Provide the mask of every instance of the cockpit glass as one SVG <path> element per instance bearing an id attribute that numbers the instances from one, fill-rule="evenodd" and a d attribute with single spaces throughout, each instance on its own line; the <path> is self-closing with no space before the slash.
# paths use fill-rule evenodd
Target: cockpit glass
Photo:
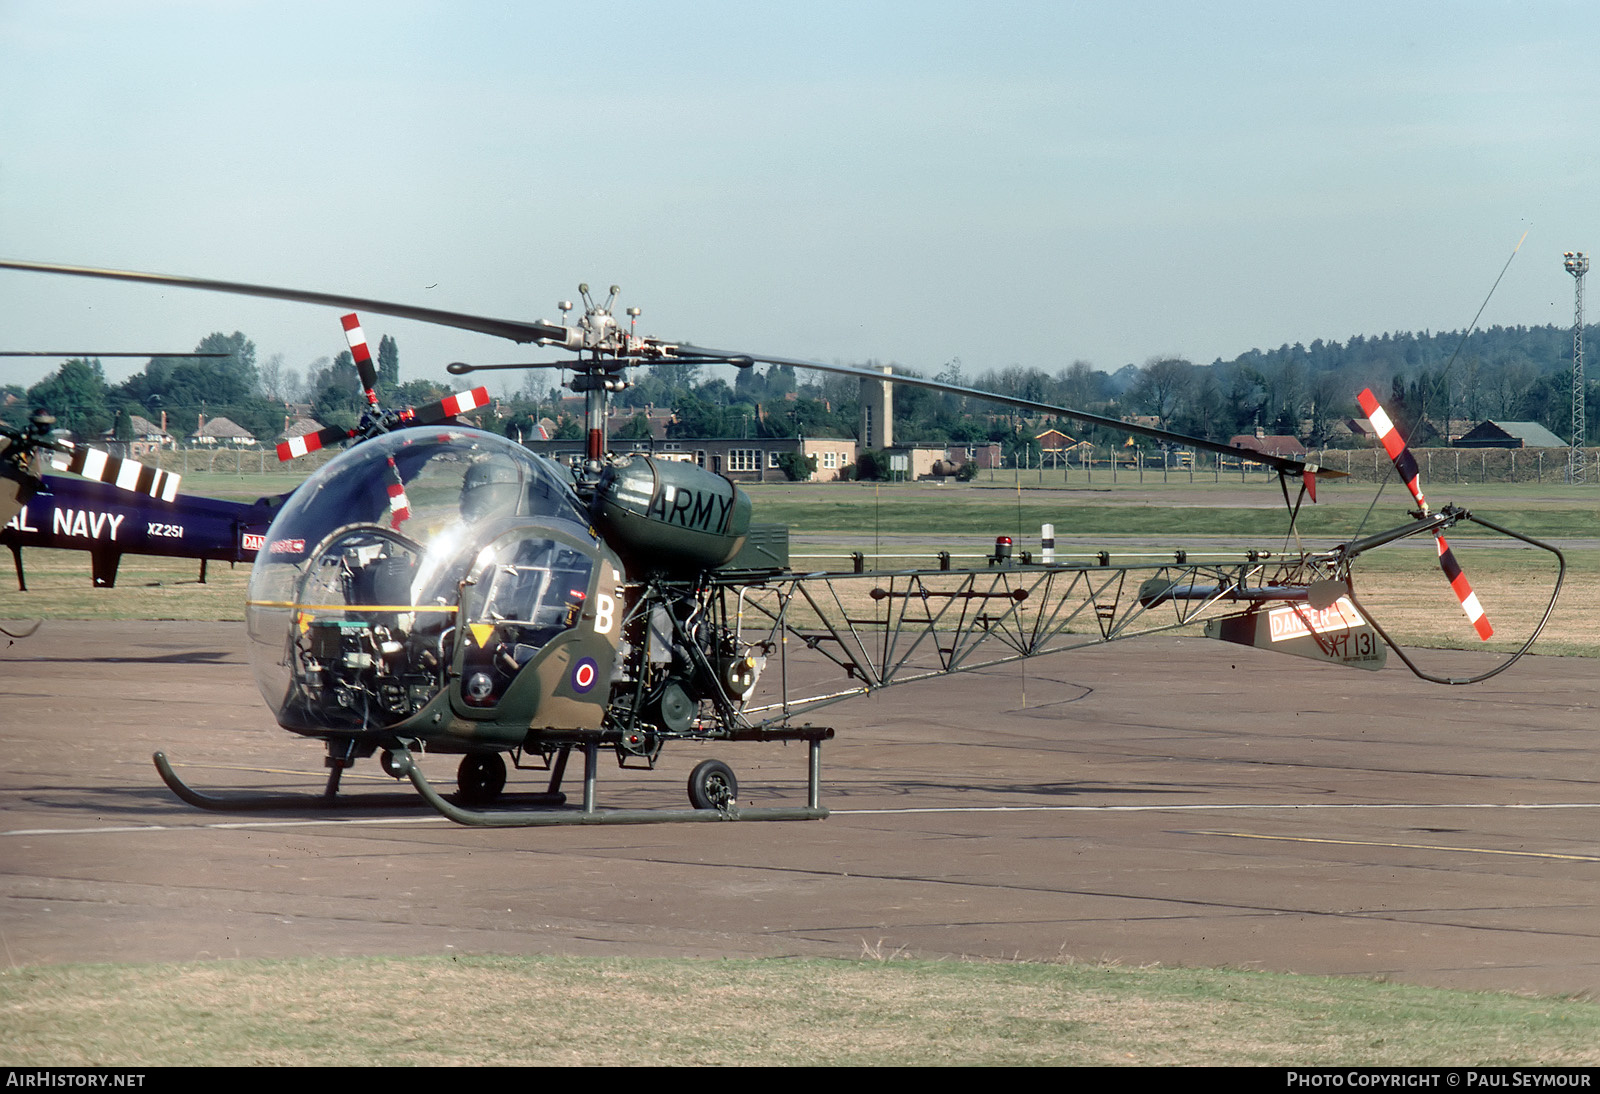
<path id="1" fill-rule="evenodd" d="M 284 725 L 308 731 L 375 728 L 397 723 L 423 707 L 444 684 L 453 634 L 466 620 L 506 622 L 508 646 L 525 660 L 577 615 L 593 566 L 583 551 L 548 538 L 553 530 L 584 544 L 594 541 L 565 469 L 502 437 L 482 432 L 428 427 L 404 430 L 362 443 L 330 461 L 293 494 L 270 528 L 252 572 L 247 612 L 253 664 L 259 686 Z"/>
<path id="2" fill-rule="evenodd" d="M 496 624 L 498 640 L 507 646 L 518 664 L 524 663 L 558 634 L 574 625 L 581 612 L 593 569 L 593 560 L 574 548 L 548 539 L 509 537 L 495 545 L 481 575 L 463 604 L 470 620 Z"/>

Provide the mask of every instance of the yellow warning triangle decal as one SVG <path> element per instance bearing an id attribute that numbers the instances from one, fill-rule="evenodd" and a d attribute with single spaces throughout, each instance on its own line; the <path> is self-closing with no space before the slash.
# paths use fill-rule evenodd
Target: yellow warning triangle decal
<path id="1" fill-rule="evenodd" d="M 469 628 L 479 648 L 486 648 L 489 641 L 495 631 L 495 623 L 471 623 Z"/>

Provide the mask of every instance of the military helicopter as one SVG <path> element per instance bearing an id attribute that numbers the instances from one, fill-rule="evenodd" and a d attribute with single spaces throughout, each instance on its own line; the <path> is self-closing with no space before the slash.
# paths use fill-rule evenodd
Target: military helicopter
<path id="1" fill-rule="evenodd" d="M 29 547 L 84 551 L 90 555 L 90 579 L 96 588 L 114 588 L 121 559 L 126 553 L 200 560 L 199 582 L 205 582 L 208 561 L 251 562 L 281 499 L 264 498 L 248 503 L 179 493 L 181 476 L 97 449 L 55 439 L 55 417 L 44 410 L 34 414 L 24 429 L 0 425 L 0 545 L 11 550 L 19 592 L 28 590 L 22 552 Z M 222 358 L 226 353 L 199 351 L 0 351 L 0 357 L 48 357 L 94 359 L 103 357 Z M 46 465 L 80 477 L 47 474 Z"/>
<path id="2" fill-rule="evenodd" d="M 797 571 L 790 566 L 785 529 L 753 523 L 751 498 L 727 479 L 691 464 L 608 454 L 604 432 L 606 395 L 623 387 L 627 367 L 654 362 L 781 364 L 945 391 L 1069 418 L 1264 464 L 1278 472 L 1292 520 L 1327 468 L 1058 406 L 878 371 L 663 341 L 623 330 L 612 313 L 619 289 L 600 304 L 580 285 L 585 311 L 576 324 L 503 320 L 326 293 L 125 271 L 0 260 L 3 268 L 170 285 L 343 307 L 477 331 L 574 352 L 575 358 L 539 364 L 572 370 L 571 388 L 586 395 L 587 449 L 579 467 L 565 467 L 501 436 L 380 407 L 358 318 L 343 319 L 369 405 L 357 430 L 331 430 L 279 448 L 285 459 L 340 441 L 357 441 L 297 488 L 273 521 L 252 572 L 247 607 L 251 660 L 260 689 L 282 728 L 325 742 L 330 773 L 321 801 L 337 802 L 342 770 L 372 754 L 452 821 L 482 826 L 820 818 L 820 747 L 835 731 L 802 719 L 824 706 L 886 687 L 1206 621 L 1208 636 L 1339 665 L 1376 670 L 1396 646 L 1358 599 L 1351 564 L 1369 550 L 1419 535 L 1435 535 L 1445 572 L 1481 638 L 1483 613 L 1442 538 L 1444 529 L 1470 520 L 1555 555 L 1559 569 L 1545 613 L 1519 648 L 1490 670 L 1459 679 L 1430 674 L 1399 653 L 1417 676 L 1456 685 L 1488 678 L 1526 654 L 1553 609 L 1565 563 L 1557 549 L 1456 508 L 1428 509 L 1404 444 L 1389 449 L 1419 506 L 1409 523 L 1325 550 L 1252 551 L 1211 559 L 1179 551 L 1162 563 L 1056 562 L 1046 547 L 1038 561 L 1003 537 L 983 565 L 900 570 Z M 597 752 L 612 749 L 621 767 L 652 767 L 665 744 L 680 741 L 806 741 L 807 804 L 791 808 L 742 808 L 735 773 L 719 759 L 701 762 L 687 781 L 691 810 L 596 808 Z M 209 809 L 303 807 L 303 797 L 207 795 L 187 786 L 158 752 L 160 776 L 186 802 Z M 509 808 L 488 808 L 506 787 L 506 758 L 549 773 L 548 789 Z M 413 758 L 417 751 L 461 754 L 453 801 L 436 791 Z M 564 808 L 563 776 L 574 749 L 586 759 L 581 809 Z M 483 388 L 447 399 L 429 412 L 452 417 L 482 404 Z M 842 673 L 845 683 L 815 684 L 818 666 Z M 537 365 L 452 366 L 451 373 Z"/>
<path id="3" fill-rule="evenodd" d="M 45 483 L 44 466 L 48 459 L 55 467 L 130 494 L 152 498 L 171 505 L 177 496 L 181 477 L 131 460 L 113 456 L 94 448 L 54 438 L 56 418 L 44 410 L 34 413 L 25 427 L 19 429 L 0 423 L 0 529 L 11 523 Z"/>
<path id="4" fill-rule="evenodd" d="M 169 501 L 125 491 L 110 483 L 46 474 L 38 478 L 35 491 L 0 528 L 0 545 L 11 550 L 19 592 L 28 590 L 22 552 L 29 547 L 87 552 L 90 560 L 90 580 L 95 588 L 115 588 L 121 559 L 127 554 L 199 560 L 198 582 L 206 583 L 208 562 L 252 563 L 281 498 L 266 497 L 247 502 L 178 493 Z"/>

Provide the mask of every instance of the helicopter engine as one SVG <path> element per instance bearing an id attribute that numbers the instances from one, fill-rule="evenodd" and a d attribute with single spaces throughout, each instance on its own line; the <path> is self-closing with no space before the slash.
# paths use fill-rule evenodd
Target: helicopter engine
<path id="1" fill-rule="evenodd" d="M 637 455 L 619 459 L 606 466 L 595 486 L 591 506 L 594 521 L 643 585 L 625 628 L 622 666 L 615 683 L 610 720 L 622 730 L 622 750 L 654 759 L 664 738 L 694 736 L 736 718 L 738 706 L 751 694 L 766 658 L 743 646 L 725 622 L 713 618 L 712 599 L 698 577 L 737 556 L 750 528 L 751 501 L 728 479 L 690 463 Z"/>
<path id="2" fill-rule="evenodd" d="M 395 721 L 419 711 L 440 687 L 442 662 L 436 635 L 429 639 L 416 627 L 416 613 L 394 610 L 409 606 L 411 581 L 422 558 L 409 542 L 384 530 L 356 528 L 337 536 L 320 554 L 312 578 L 325 602 L 338 598 L 348 605 L 389 609 L 342 613 L 342 618 L 317 617 L 313 611 L 302 622 L 296 678 L 303 692 L 303 702 L 326 722 L 345 722 L 354 727 Z"/>
<path id="3" fill-rule="evenodd" d="M 744 701 L 752 694 L 767 660 L 761 649 L 740 640 L 735 630 L 715 615 L 716 600 L 706 587 L 680 584 L 650 584 L 630 617 L 623 652 L 623 663 L 613 691 L 610 719 L 622 732 L 622 750 L 653 758 L 666 738 L 698 736 L 734 722 Z"/>

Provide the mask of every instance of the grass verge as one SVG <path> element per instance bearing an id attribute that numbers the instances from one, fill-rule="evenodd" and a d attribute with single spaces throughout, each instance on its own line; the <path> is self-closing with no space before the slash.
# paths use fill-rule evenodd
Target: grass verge
<path id="1" fill-rule="evenodd" d="M 1019 535 L 1036 538 L 1041 524 L 1053 523 L 1058 535 L 1161 536 L 1181 547 L 1188 536 L 1219 535 L 1282 540 L 1287 528 L 1287 511 L 1276 487 L 1241 488 L 1130 486 L 1099 490 L 1020 486 L 1013 487 L 846 484 L 761 486 L 752 489 L 756 520 L 786 523 L 795 531 L 897 534 L 921 534 L 934 527 L 946 534 Z M 1472 511 L 1529 536 L 1555 538 L 1600 535 L 1600 492 L 1572 495 L 1559 489 L 1528 487 L 1517 493 L 1499 492 L 1460 500 Z M 1374 507 L 1374 491 L 1369 487 L 1324 497 L 1320 504 L 1303 504 L 1297 524 L 1305 536 L 1344 539 L 1407 524 L 1412 502 L 1402 487 L 1390 488 Z M 1468 521 L 1457 526 L 1451 537 L 1493 535 Z M 1450 498 L 1429 498 L 1436 507 Z"/>
<path id="2" fill-rule="evenodd" d="M 0 1061 L 9 1066 L 660 1064 L 1029 1064 L 1484 1065 L 1600 1063 L 1600 1005 L 1586 1001 L 1444 991 L 1363 980 L 1227 971 L 1050 964 L 889 961 L 683 960 L 482 957 L 424 957 L 280 962 L 224 962 L 178 966 L 84 966 L 13 969 L 0 975 Z"/>

